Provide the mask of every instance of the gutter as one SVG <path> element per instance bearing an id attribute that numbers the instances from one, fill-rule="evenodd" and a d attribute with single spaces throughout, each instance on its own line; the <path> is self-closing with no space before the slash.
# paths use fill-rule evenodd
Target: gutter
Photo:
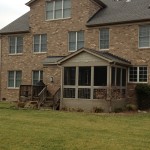
<path id="1" fill-rule="evenodd" d="M 138 23 L 143 22 L 149 22 L 150 20 L 149 18 L 147 19 L 134 20 L 126 21 L 115 22 L 105 23 L 101 23 L 93 24 L 95 23 L 91 24 L 88 24 L 88 21 L 86 25 L 88 27 L 96 27 L 101 26 L 114 25 L 118 25 L 132 23 L 136 23 L 140 22 Z M 90 21 L 90 20 L 89 19 L 89 21 Z"/>

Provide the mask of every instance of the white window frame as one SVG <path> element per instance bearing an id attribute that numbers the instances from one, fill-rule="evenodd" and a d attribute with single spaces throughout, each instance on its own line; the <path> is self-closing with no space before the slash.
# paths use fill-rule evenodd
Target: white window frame
<path id="1" fill-rule="evenodd" d="M 13 55 L 22 54 L 23 52 L 23 42 L 22 45 L 22 52 L 17 52 L 18 40 L 19 37 L 21 37 L 23 41 L 23 36 L 9 36 L 9 55 Z M 11 47 L 10 42 L 11 44 L 10 40 L 11 42 L 10 38 L 11 38 L 14 37 L 15 39 L 15 52 L 13 53 L 10 52 L 10 45 Z"/>
<path id="2" fill-rule="evenodd" d="M 99 49 L 102 51 L 109 50 L 110 48 L 110 29 L 109 28 L 100 28 L 99 31 Z M 108 31 L 109 35 L 109 40 L 108 38 L 109 42 L 108 40 L 109 43 L 108 48 L 104 49 L 105 48 L 101 49 L 101 41 L 100 37 L 101 31 L 103 29 L 108 29 L 109 33 Z"/>
<path id="3" fill-rule="evenodd" d="M 13 71 L 15 70 L 9 70 L 8 73 L 8 77 L 7 81 L 8 79 L 8 83 L 7 87 L 10 89 L 18 89 L 20 88 L 16 86 L 16 73 L 19 72 L 21 73 L 21 79 L 19 80 L 22 80 L 22 71 L 18 70 Z M 14 86 L 13 87 L 9 87 L 9 72 L 13 72 L 14 74 L 14 80 L 13 78 Z M 20 84 L 21 84 L 21 83 L 20 82 Z"/>
<path id="4" fill-rule="evenodd" d="M 56 20 L 67 19 L 71 18 L 71 7 L 70 10 L 70 16 L 68 17 L 64 17 L 64 0 L 62 0 L 62 7 L 61 12 L 62 10 L 62 14 L 61 18 L 55 18 L 55 14 L 56 8 L 55 10 L 55 5 L 56 1 L 55 3 L 56 0 L 53 0 L 52 4 L 53 2 L 53 11 L 52 9 L 53 13 L 53 18 L 51 19 L 47 18 L 47 3 L 52 0 L 46 0 L 46 9 L 45 7 L 46 11 L 45 10 L 46 16 L 45 14 L 46 18 L 47 21 L 52 20 Z M 70 1 L 71 1 L 72 0 L 70 0 Z"/>
<path id="5" fill-rule="evenodd" d="M 32 85 L 36 85 L 34 83 L 33 76 L 34 72 L 38 72 L 38 81 L 40 81 L 41 79 L 41 72 L 43 72 L 43 70 L 33 70 L 32 73 Z M 43 81 L 43 79 L 41 80 Z"/>
<path id="6" fill-rule="evenodd" d="M 84 31 L 82 30 L 80 31 L 69 31 L 68 34 L 68 52 L 74 52 L 78 50 L 77 46 L 78 48 L 78 34 L 81 32 L 83 32 L 84 35 Z M 71 50 L 69 49 L 70 45 L 69 47 L 70 43 L 70 37 L 69 33 L 71 32 L 75 32 L 76 33 L 75 42 L 76 46 L 75 44 L 75 50 Z M 85 38 L 83 36 L 83 43 L 85 42 Z M 84 44 L 83 45 L 84 48 Z"/>
<path id="7" fill-rule="evenodd" d="M 42 41 L 41 43 L 42 39 L 42 35 L 46 35 L 47 38 L 47 34 L 35 34 L 33 37 L 33 53 L 43 53 L 47 53 L 47 48 L 45 49 L 45 51 L 41 51 L 41 47 Z M 36 52 L 34 48 L 36 47 L 34 47 L 35 43 L 35 39 L 34 38 L 35 36 L 39 36 L 39 47 L 37 52 Z M 46 42 L 46 47 L 47 47 L 47 41 Z"/>
<path id="8" fill-rule="evenodd" d="M 131 67 L 136 67 L 137 69 L 137 81 L 135 82 L 136 81 L 132 81 L 134 82 L 130 81 L 130 67 L 128 70 L 128 82 L 131 83 L 148 83 L 148 67 L 146 66 L 133 66 Z M 139 68 L 141 67 L 146 67 L 147 69 L 147 81 L 145 82 L 140 82 L 139 79 L 140 81 L 139 74 Z"/>
<path id="9" fill-rule="evenodd" d="M 138 48 L 141 49 L 146 49 L 150 48 L 150 39 L 149 42 L 149 46 L 147 47 L 140 47 L 140 27 L 149 26 L 150 28 L 150 24 L 146 24 L 148 25 L 140 25 L 138 29 L 139 29 L 138 32 Z M 149 32 L 149 36 L 150 38 L 150 34 Z"/>

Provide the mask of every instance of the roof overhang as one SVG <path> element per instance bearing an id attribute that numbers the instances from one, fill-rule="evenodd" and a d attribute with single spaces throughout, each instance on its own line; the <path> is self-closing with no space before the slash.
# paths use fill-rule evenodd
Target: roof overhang
<path id="1" fill-rule="evenodd" d="M 29 6 L 34 2 L 38 0 L 36 0 L 31 0 L 25 4 L 28 6 Z"/>
<path id="2" fill-rule="evenodd" d="M 107 7 L 106 3 L 105 5 L 101 0 L 91 0 L 93 1 L 103 8 Z"/>
<path id="3" fill-rule="evenodd" d="M 63 58 L 56 63 L 60 65 L 62 64 L 68 60 L 78 55 L 83 52 L 86 52 L 99 58 L 106 61 L 110 64 L 116 64 L 120 65 L 118 64 L 125 66 L 130 66 L 131 64 L 132 63 L 124 59 L 119 57 L 107 52 L 108 53 L 98 51 L 96 50 L 86 48 L 82 48 L 77 51 L 73 53 L 72 53 L 69 55 Z"/>

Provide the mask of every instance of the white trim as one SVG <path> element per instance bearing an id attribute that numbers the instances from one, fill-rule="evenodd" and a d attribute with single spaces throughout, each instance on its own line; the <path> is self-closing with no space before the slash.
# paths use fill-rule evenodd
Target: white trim
<path id="1" fill-rule="evenodd" d="M 128 83 L 134 83 L 132 84 L 142 83 L 140 84 L 148 83 L 148 67 L 146 66 L 132 66 L 128 68 Z M 142 67 L 146 67 L 147 69 L 147 82 L 140 82 L 139 79 L 139 68 Z M 130 81 L 130 68 L 132 67 L 136 67 L 137 69 L 137 81 L 135 82 L 136 81 L 132 81 L 134 82 Z"/>

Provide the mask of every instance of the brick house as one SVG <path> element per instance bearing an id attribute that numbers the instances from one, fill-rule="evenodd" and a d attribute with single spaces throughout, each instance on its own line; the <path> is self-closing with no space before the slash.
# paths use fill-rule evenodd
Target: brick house
<path id="1" fill-rule="evenodd" d="M 30 7 L 30 11 L 0 30 L 1 52 L 1 76 L 0 93 L 1 99 L 12 100 L 18 100 L 19 90 L 19 85 L 35 85 L 40 79 L 46 84 L 49 92 L 54 95 L 59 88 L 61 89 L 60 108 L 81 109 L 92 112 L 94 108 L 101 108 L 108 112 L 111 104 L 111 109 L 123 107 L 128 103 L 135 103 L 135 95 L 134 88 L 137 83 L 150 83 L 150 77 L 149 73 L 150 67 L 150 4 L 149 0 L 76 0 L 31 0 L 26 5 Z"/>

